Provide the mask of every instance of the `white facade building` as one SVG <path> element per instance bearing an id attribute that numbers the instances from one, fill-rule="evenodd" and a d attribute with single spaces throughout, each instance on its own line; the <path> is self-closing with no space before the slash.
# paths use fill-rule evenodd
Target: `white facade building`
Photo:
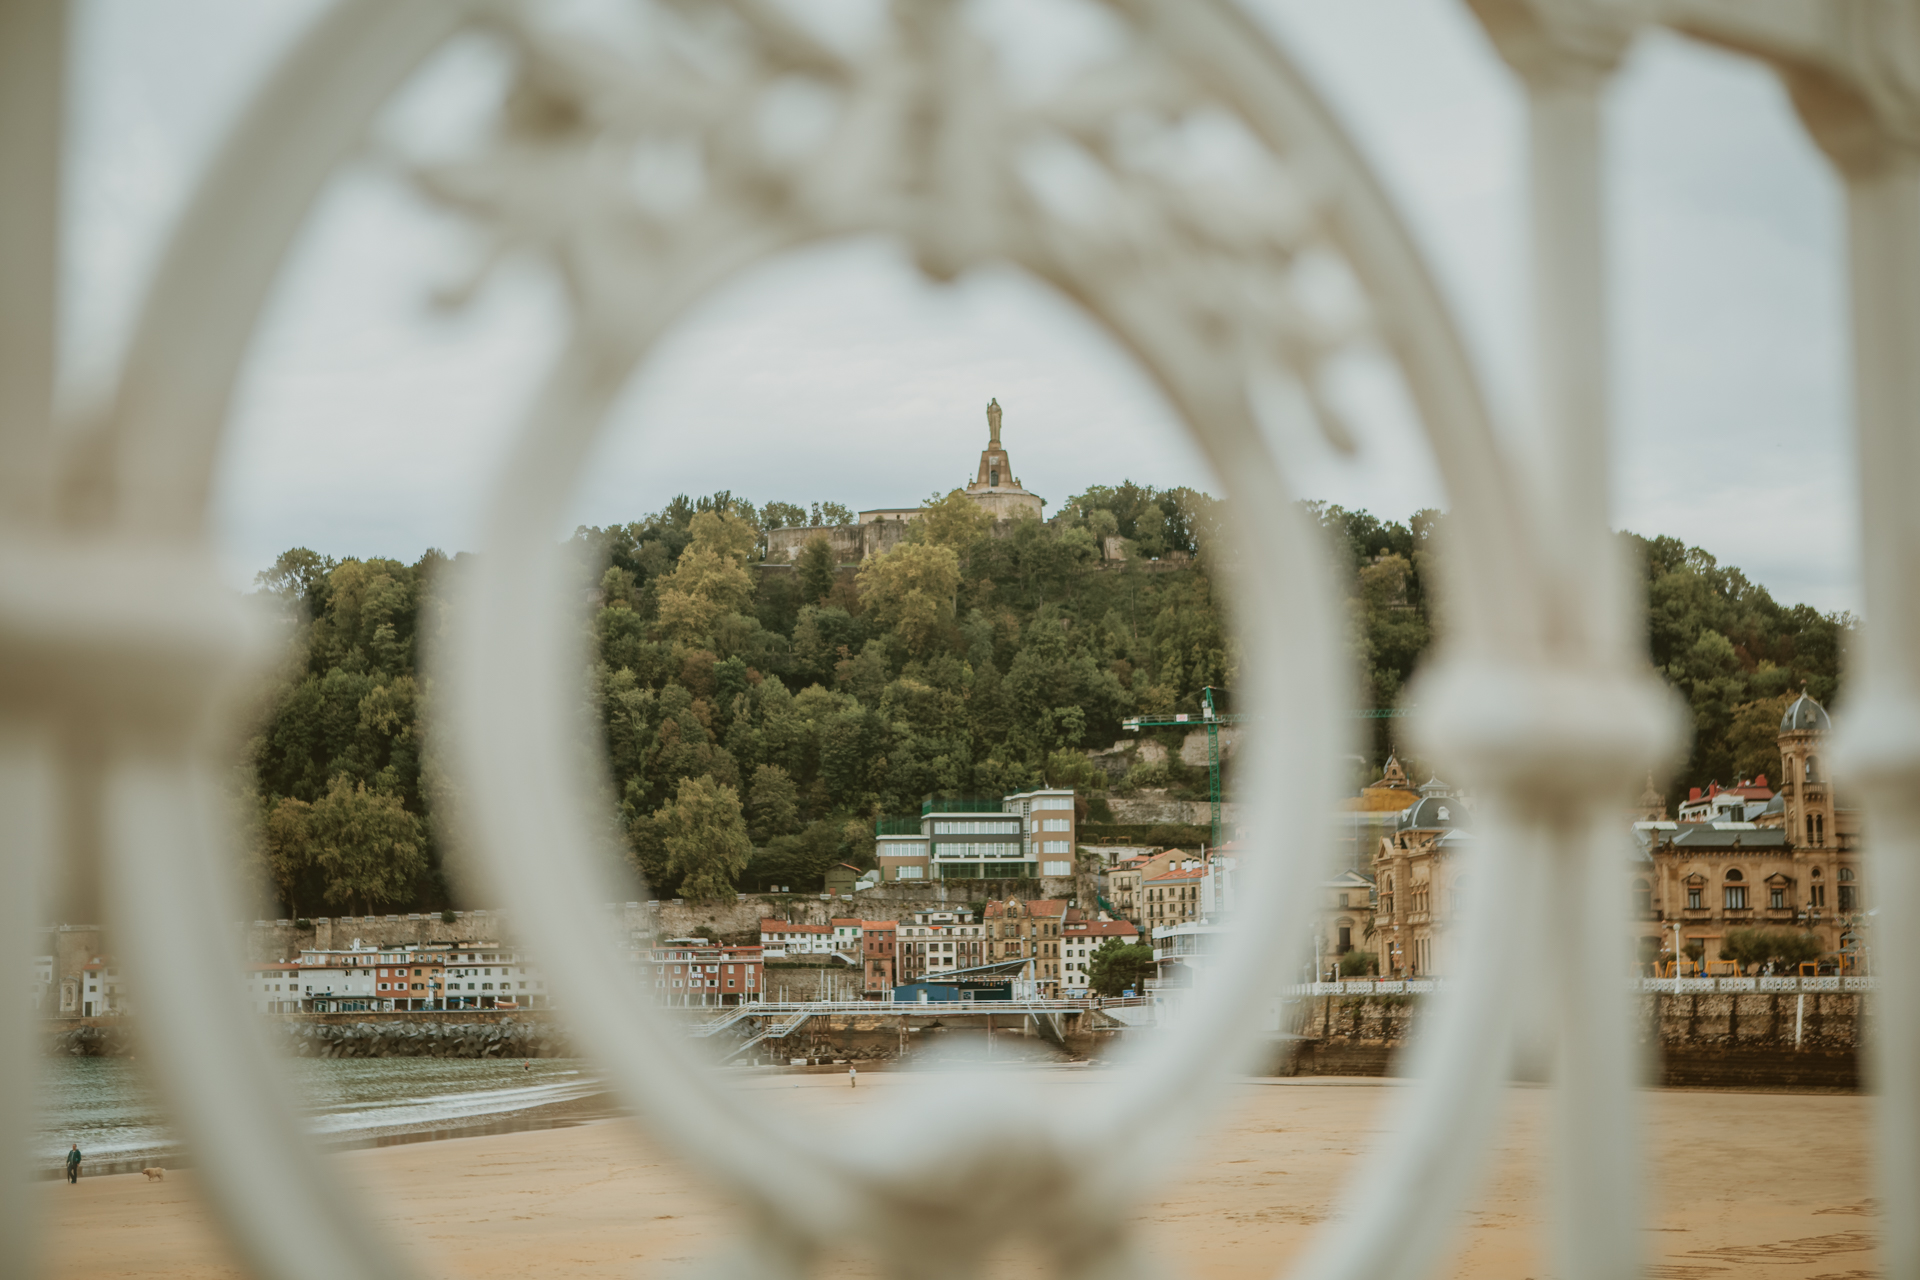
<path id="1" fill-rule="evenodd" d="M 1104 919 L 1092 921 L 1068 921 L 1063 925 L 1061 948 L 1062 964 L 1061 993 L 1069 997 L 1086 995 L 1088 991 L 1088 973 L 1092 954 L 1109 941 L 1117 940 L 1123 943 L 1136 943 L 1140 941 L 1139 931 L 1131 922 Z"/>

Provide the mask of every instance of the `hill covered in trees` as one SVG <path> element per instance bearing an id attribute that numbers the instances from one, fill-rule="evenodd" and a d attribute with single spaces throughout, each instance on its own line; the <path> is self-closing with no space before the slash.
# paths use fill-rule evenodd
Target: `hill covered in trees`
<path id="1" fill-rule="evenodd" d="M 1085 754 L 1115 742 L 1123 716 L 1197 710 L 1202 687 L 1233 688 L 1240 656 L 1222 624 L 1209 546 L 1220 508 L 1207 494 L 1126 484 L 1087 489 L 1051 519 L 996 526 L 958 493 L 931 500 L 900 546 L 855 568 L 836 566 L 823 540 L 810 544 L 790 569 L 760 565 L 768 530 L 848 517 L 836 504 L 754 506 L 727 493 L 683 499 L 631 525 L 579 529 L 566 546 L 597 586 L 587 615 L 596 660 L 583 683 L 599 715 L 631 855 L 657 894 L 694 896 L 773 884 L 815 888 L 830 863 L 870 861 L 874 817 L 913 812 L 928 793 L 993 795 L 1044 784 L 1078 786 L 1094 798 L 1154 785 L 1204 795 L 1205 777 L 1174 762 L 1109 779 Z M 261 818 L 260 857 L 289 913 L 445 907 L 451 898 L 431 820 L 443 782 L 423 735 L 420 712 L 432 689 L 419 667 L 420 647 L 450 623 L 440 590 L 449 559 L 339 561 L 295 548 L 259 579 L 285 605 L 296 634 L 247 755 Z M 1848 619 L 1779 603 L 1736 571 L 1671 539 L 1628 536 L 1647 570 L 1652 660 L 1693 706 L 1697 742 L 1682 784 L 1768 769 L 1781 700 L 1803 682 L 1823 701 L 1833 696 Z M 1425 570 L 1445 517 L 1424 511 L 1402 524 L 1328 506 L 1312 507 L 1348 585 L 1358 686 L 1372 707 L 1392 706 L 1435 634 Z M 1130 555 L 1114 564 L 1100 555 L 1107 538 L 1125 538 Z M 1375 768 L 1390 744 L 1385 724 L 1376 721 Z"/>

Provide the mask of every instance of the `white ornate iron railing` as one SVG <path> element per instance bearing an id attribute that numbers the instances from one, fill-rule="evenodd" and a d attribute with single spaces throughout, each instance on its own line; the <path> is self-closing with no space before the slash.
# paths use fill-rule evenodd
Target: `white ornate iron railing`
<path id="1" fill-rule="evenodd" d="M 1248 401 L 1249 380 L 1278 374 L 1336 444 L 1349 436 L 1321 389 L 1329 361 L 1368 344 L 1396 362 L 1434 448 L 1454 514 L 1445 645 L 1417 692 L 1422 742 L 1485 800 L 1458 982 L 1439 986 L 1387 1146 L 1300 1272 L 1342 1280 L 1412 1277 L 1433 1269 L 1489 1141 L 1514 1035 L 1556 1048 L 1554 1272 L 1574 1280 L 1634 1274 L 1641 1240 L 1632 1040 L 1620 972 L 1614 801 L 1676 749 L 1679 719 L 1641 660 L 1635 606 L 1606 537 L 1608 432 L 1599 105 L 1611 73 L 1643 24 L 1662 22 L 1772 64 L 1847 188 L 1867 628 L 1850 679 L 1848 778 L 1865 799 L 1880 901 L 1879 965 L 1912 973 L 1920 889 L 1920 249 L 1920 7 L 1912 0 L 1474 0 L 1473 8 L 1528 91 L 1541 472 L 1529 475 L 1498 448 L 1472 367 L 1411 239 L 1362 159 L 1291 59 L 1229 0 L 1106 0 L 1087 62 L 1041 96 L 1010 91 L 963 5 L 899 0 L 872 45 L 850 53 L 764 0 L 635 0 L 654 42 L 596 42 L 510 0 L 341 0 L 267 80 L 190 202 L 149 291 L 109 409 L 86 423 L 52 421 L 66 4 L 13 0 L 0 10 L 0 874 L 13 891 L 0 896 L 1 967 L 21 972 L 40 897 L 111 925 L 138 992 L 150 1066 L 182 1132 L 223 1155 L 200 1180 L 243 1264 L 271 1277 L 404 1276 L 413 1269 L 303 1139 L 251 1017 L 170 976 L 224 969 L 231 833 L 220 790 L 233 729 L 225 708 L 268 647 L 216 572 L 205 529 L 210 467 L 256 318 L 309 208 L 384 105 L 448 40 L 477 31 L 509 52 L 515 82 L 474 155 L 415 169 L 418 186 L 492 246 L 544 261 L 566 287 L 570 338 L 499 479 L 458 651 L 442 655 L 449 734 L 476 851 L 568 999 L 571 1029 L 655 1136 L 731 1190 L 754 1229 L 734 1268 L 795 1276 L 826 1246 L 852 1237 L 895 1275 L 970 1275 L 1008 1234 L 1041 1229 L 1066 1274 L 1143 1275 L 1128 1227 L 1137 1174 L 1194 1127 L 1214 1079 L 1246 1060 L 1315 886 L 1317 851 L 1280 839 L 1279 787 L 1251 787 L 1246 892 L 1278 930 L 1236 932 L 1217 956 L 1220 975 L 1122 1083 L 1052 1112 L 1001 1089 L 968 1132 L 894 1153 L 800 1131 L 731 1097 L 626 978 L 613 943 L 577 928 L 580 907 L 607 900 L 599 824 L 578 780 L 564 583 L 547 538 L 612 398 L 661 333 L 719 281 L 772 254 L 834 236 L 888 234 L 933 278 L 1009 262 L 1071 297 L 1153 376 L 1230 489 L 1235 581 L 1250 711 L 1276 712 L 1284 657 L 1287 733 L 1252 737 L 1242 776 L 1285 778 L 1291 807 L 1330 799 L 1346 677 L 1328 582 Z M 1888 1207 L 1920 1203 L 1920 1010 L 1896 990 L 1877 1015 L 1879 1195 Z M 699 156 L 705 186 L 690 206 L 666 213 L 637 201 L 626 179 L 635 150 L 658 144 Z M 825 134 L 796 152 L 758 134 L 772 93 L 797 83 L 834 108 Z M 19 1151 L 31 1104 L 32 1036 L 0 1035 L 0 1139 Z M 31 1197 L 0 1197 L 0 1267 L 20 1275 L 34 1256 Z M 1506 982 L 1510 921 L 1557 921 L 1546 967 Z M 1920 1217 L 1892 1211 L 1881 1220 L 1887 1274 L 1920 1277 Z M 1201 136 L 1237 159 L 1231 173 L 1189 167 L 1186 146 Z M 1331 305 L 1309 275 L 1344 275 L 1359 306 Z M 970 1169 L 997 1195 L 942 1197 Z M 812 1168 L 804 1190 L 771 1170 Z"/>

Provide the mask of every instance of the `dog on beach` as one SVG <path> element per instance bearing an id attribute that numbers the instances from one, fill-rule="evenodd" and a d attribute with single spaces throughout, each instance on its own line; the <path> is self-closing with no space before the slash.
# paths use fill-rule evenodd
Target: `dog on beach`
<path id="1" fill-rule="evenodd" d="M 150 1181 L 164 1181 L 165 1172 L 164 1168 L 153 1167 L 144 1169 L 142 1171 L 145 1177 Z"/>

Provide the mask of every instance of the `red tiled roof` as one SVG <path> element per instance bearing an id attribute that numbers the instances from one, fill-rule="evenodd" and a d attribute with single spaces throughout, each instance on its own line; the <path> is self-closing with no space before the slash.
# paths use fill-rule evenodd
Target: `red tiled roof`
<path id="1" fill-rule="evenodd" d="M 1197 867 L 1191 870 L 1174 869 L 1148 879 L 1149 884 L 1163 881 L 1186 880 L 1200 880 L 1204 869 Z"/>
<path id="2" fill-rule="evenodd" d="M 1102 936 L 1100 937 L 1138 935 L 1138 930 L 1134 925 L 1125 921 L 1091 921 L 1068 925 L 1068 935 Z"/>

